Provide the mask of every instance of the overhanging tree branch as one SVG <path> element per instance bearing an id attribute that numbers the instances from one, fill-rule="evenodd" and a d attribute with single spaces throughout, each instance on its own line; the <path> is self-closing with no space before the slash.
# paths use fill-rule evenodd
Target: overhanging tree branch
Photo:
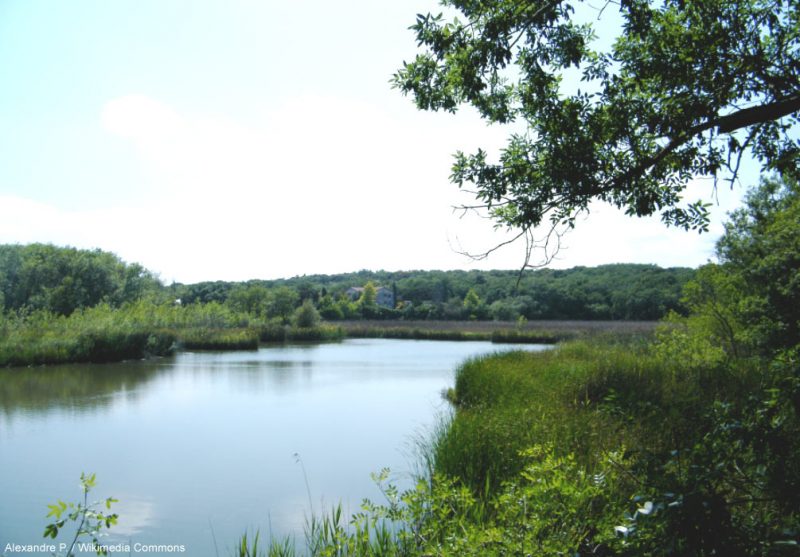
<path id="1" fill-rule="evenodd" d="M 724 116 L 717 120 L 716 125 L 720 134 L 727 134 L 742 128 L 761 123 L 777 120 L 792 113 L 800 111 L 800 95 L 795 95 L 778 101 L 740 110 L 731 114 Z"/>
<path id="2" fill-rule="evenodd" d="M 739 110 L 733 113 L 710 120 L 690 128 L 671 140 L 657 153 L 641 162 L 632 169 L 617 177 L 610 182 L 607 187 L 612 188 L 620 187 L 641 176 L 649 169 L 657 165 L 673 152 L 699 135 L 715 127 L 720 134 L 728 134 L 746 127 L 775 120 L 793 113 L 800 111 L 800 94 L 783 100 Z"/>
<path id="3" fill-rule="evenodd" d="M 438 17 L 426 16 L 415 28 L 419 45 L 428 51 L 394 75 L 395 87 L 415 95 L 418 107 L 453 111 L 458 104 L 470 104 L 491 122 L 525 122 L 536 141 L 519 141 L 519 134 L 512 134 L 498 164 L 488 163 L 483 149 L 468 158 L 459 152 L 451 180 L 458 185 L 473 184 L 476 196 L 499 225 L 527 232 L 540 224 L 548 212 L 564 224 L 599 198 L 640 217 L 660 213 L 665 223 L 688 229 L 708 230 L 709 214 L 701 200 L 685 207 L 682 193 L 694 176 L 713 176 L 715 183 L 721 169 L 730 173 L 735 181 L 744 150 L 754 153 L 764 168 L 800 175 L 800 144 L 796 136 L 800 98 L 797 76 L 800 60 L 796 27 L 797 0 L 708 2 L 701 0 L 639 0 L 619 3 L 620 32 L 611 46 L 597 51 L 591 24 L 577 20 L 579 0 L 488 0 L 480 2 L 441 1 L 459 11 L 469 23 L 470 33 L 451 41 L 453 31 L 462 28 L 460 16 L 450 24 Z M 568 90 L 564 72 L 578 69 L 592 94 Z M 506 69 L 519 80 L 496 91 L 500 69 Z M 747 140 L 741 144 L 734 134 L 746 128 Z M 503 201 L 502 210 L 493 210 L 494 200 Z M 608 14 L 608 1 L 598 15 Z M 715 140 L 727 135 L 727 143 Z M 754 101 L 760 104 L 741 109 Z"/>

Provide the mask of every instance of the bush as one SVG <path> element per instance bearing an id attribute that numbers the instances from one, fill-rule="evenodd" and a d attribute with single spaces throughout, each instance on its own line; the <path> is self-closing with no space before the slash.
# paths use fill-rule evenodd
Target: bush
<path id="1" fill-rule="evenodd" d="M 319 313 L 311 301 L 312 300 L 305 300 L 301 306 L 295 310 L 292 321 L 294 327 L 301 329 L 308 329 L 317 326 L 319 323 L 321 318 Z"/>

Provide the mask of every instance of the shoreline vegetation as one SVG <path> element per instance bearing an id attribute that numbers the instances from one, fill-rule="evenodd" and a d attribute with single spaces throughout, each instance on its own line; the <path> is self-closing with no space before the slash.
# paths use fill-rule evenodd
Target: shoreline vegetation
<path id="1" fill-rule="evenodd" d="M 225 281 L 165 285 L 140 265 L 125 263 L 112 253 L 43 244 L 0 246 L 0 367 L 87 362 L 110 362 L 167 355 L 176 350 L 225 350 L 256 349 L 261 343 L 341 340 L 345 338 L 387 338 L 443 340 L 482 340 L 500 343 L 553 343 L 607 332 L 653 330 L 653 322 L 671 312 L 686 313 L 679 292 L 696 271 L 685 268 L 663 269 L 653 265 L 620 264 L 557 270 L 542 269 L 521 275 L 514 271 L 365 271 L 336 275 L 317 275 L 278 280 Z"/>
<path id="2" fill-rule="evenodd" d="M 243 536 L 235 551 L 240 557 L 331 556 L 450 556 L 561 555 L 795 557 L 800 547 L 800 351 L 800 185 L 794 180 L 767 179 L 746 197 L 745 207 L 733 213 L 717 246 L 718 263 L 701 266 L 683 287 L 680 312 L 670 311 L 661 324 L 624 322 L 600 322 L 536 321 L 521 313 L 506 326 L 476 318 L 484 304 L 476 291 L 469 291 L 460 308 L 473 318 L 461 322 L 385 320 L 366 286 L 360 300 L 340 304 L 359 314 L 361 321 L 323 320 L 315 302 L 283 286 L 271 293 L 259 286 L 243 288 L 225 302 L 172 303 L 143 300 L 76 309 L 67 316 L 48 309 L 6 310 L 0 323 L 0 363 L 16 358 L 110 357 L 110 346 L 127 353 L 171 350 L 179 346 L 256 346 L 263 341 L 321 340 L 363 336 L 559 341 L 552 351 L 500 353 L 467 361 L 456 372 L 455 385 L 446 395 L 455 408 L 423 448 L 417 486 L 402 493 L 388 482 L 388 470 L 374 476 L 386 500 L 363 503 L 361 511 L 347 517 L 340 507 L 308 518 L 304 542 L 274 538 L 259 546 L 259 534 Z"/>
<path id="3" fill-rule="evenodd" d="M 240 557 L 273 557 L 339 555 L 390 556 L 614 555 L 632 557 L 642 555 L 797 555 L 798 539 L 796 502 L 798 461 L 782 459 L 798 452 L 798 424 L 789 393 L 781 391 L 793 363 L 777 359 L 767 371 L 761 358 L 730 360 L 693 336 L 686 322 L 660 329 L 652 339 L 630 336 L 571 340 L 545 352 L 516 351 L 475 358 L 458 367 L 455 386 L 448 394 L 455 413 L 436 428 L 423 450 L 423 465 L 428 468 L 415 487 L 401 493 L 387 481 L 388 469 L 373 476 L 385 497 L 381 502 L 364 501 L 361 511 L 347 517 L 340 506 L 308 517 L 303 538 L 259 539 L 258 533 L 243 536 L 234 552 Z"/>
<path id="4" fill-rule="evenodd" d="M 446 394 L 455 411 L 433 433 L 421 457 L 424 472 L 416 487 L 402 493 L 387 483 L 388 471 L 376 477 L 386 501 L 364 502 L 361 512 L 344 519 L 339 508 L 308 520 L 303 548 L 292 539 L 273 540 L 261 550 L 252 536 L 241 538 L 238 556 L 344 555 L 497 557 L 511 555 L 695 556 L 782 557 L 800 554 L 800 270 L 800 184 L 794 179 L 766 179 L 746 196 L 745 206 L 733 213 L 717 246 L 718 263 L 701 266 L 682 291 L 686 314 L 670 313 L 652 334 L 598 335 L 568 340 L 547 351 L 499 353 L 466 361 L 456 372 L 455 386 Z"/>
<path id="5" fill-rule="evenodd" d="M 214 303 L 194 306 L 155 305 L 142 302 L 117 308 L 102 305 L 76 312 L 69 316 L 61 316 L 42 311 L 21 315 L 6 315 L 0 319 L 0 367 L 10 367 L 71 363 L 106 363 L 170 355 L 177 350 L 254 350 L 269 343 L 338 341 L 347 338 L 383 338 L 429 340 L 487 341 L 495 343 L 522 343 L 553 344 L 567 340 L 609 334 L 647 334 L 654 330 L 656 322 L 560 321 L 508 322 L 452 321 L 369 321 L 317 322 L 305 327 L 273 321 L 265 321 L 246 314 L 234 312 L 222 305 Z"/>

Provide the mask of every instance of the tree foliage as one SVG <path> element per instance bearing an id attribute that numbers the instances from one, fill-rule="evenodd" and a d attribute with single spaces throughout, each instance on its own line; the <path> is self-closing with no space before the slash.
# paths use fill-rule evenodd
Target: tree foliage
<path id="1" fill-rule="evenodd" d="M 749 193 L 744 207 L 734 212 L 717 247 L 720 262 L 741 282 L 738 301 L 740 318 L 755 334 L 754 342 L 763 349 L 784 349 L 800 345 L 800 184 L 792 178 L 780 179 L 774 177 L 763 180 L 760 186 Z"/>
<path id="2" fill-rule="evenodd" d="M 306 299 L 301 306 L 296 309 L 293 316 L 293 323 L 296 327 L 303 328 L 310 328 L 319 325 L 320 319 L 320 314 L 315 307 L 310 299 Z"/>
<path id="3" fill-rule="evenodd" d="M 709 264 L 700 268 L 686 287 L 684 301 L 690 313 L 688 326 L 711 339 L 733 357 L 756 356 L 769 356 L 777 352 L 793 349 L 800 345 L 800 188 L 794 179 L 765 178 L 746 197 L 744 207 L 732 213 L 717 246 L 718 264 Z"/>
<path id="4" fill-rule="evenodd" d="M 703 266 L 685 290 L 689 316 L 661 334 L 655 349 L 680 370 L 693 367 L 722 386 L 720 395 L 695 419 L 695 441 L 668 455 L 654 455 L 650 463 L 660 462 L 651 481 L 654 497 L 665 505 L 660 521 L 647 520 L 638 525 L 651 534 L 664 527 L 658 539 L 670 539 L 696 551 L 674 550 L 675 554 L 795 555 L 800 539 L 797 508 L 800 492 L 800 346 L 798 299 L 800 295 L 800 189 L 794 179 L 766 178 L 747 195 L 745 206 L 733 213 L 717 246 L 720 263 Z M 729 386 L 744 380 L 738 396 Z"/>
<path id="5" fill-rule="evenodd" d="M 364 287 L 360 297 L 357 303 L 363 308 L 373 308 L 376 304 L 377 290 L 374 284 L 369 280 Z"/>
<path id="6" fill-rule="evenodd" d="M 238 311 L 260 316 L 265 315 L 270 304 L 270 291 L 261 285 L 249 285 L 232 289 L 228 295 L 226 300 L 228 304 L 234 311 Z"/>
<path id="7" fill-rule="evenodd" d="M 5 310 L 32 310 L 43 309 L 67 316 L 78 309 L 91 307 L 103 302 L 116 306 L 155 295 L 161 290 L 162 286 L 155 276 L 138 264 L 126 264 L 114 254 L 97 250 L 86 250 L 42 244 L 23 245 L 0 245 L 0 299 Z"/>
<path id="8" fill-rule="evenodd" d="M 294 290 L 284 286 L 275 288 L 271 291 L 269 300 L 267 306 L 267 316 L 280 318 L 284 323 L 288 323 L 293 313 L 299 302 L 299 294 Z"/>
<path id="9" fill-rule="evenodd" d="M 442 15 L 418 15 L 413 29 L 422 52 L 393 76 L 393 84 L 405 94 L 412 94 L 419 109 L 455 112 L 461 104 L 470 104 L 490 123 L 520 123 L 526 131 L 512 135 L 496 163 L 483 151 L 456 154 L 451 180 L 460 186 L 471 185 L 480 204 L 498 223 L 526 234 L 543 222 L 568 225 L 597 198 L 639 216 L 659 214 L 666 223 L 689 229 L 707 229 L 708 213 L 704 202 L 685 203 L 681 197 L 691 177 L 701 175 L 736 179 L 742 157 L 748 151 L 767 169 L 798 178 L 800 145 L 796 134 L 800 102 L 800 4 L 797 0 L 627 0 L 592 4 L 566 0 L 496 0 L 485 2 L 442 0 L 441 5 L 457 10 L 460 16 L 448 20 Z M 608 33 L 608 20 L 616 9 L 623 25 L 611 47 L 597 46 L 596 28 Z M 580 85 L 568 88 L 571 78 L 580 76 Z"/>
<path id="10" fill-rule="evenodd" d="M 690 268 L 662 268 L 652 265 L 628 264 L 614 264 L 594 267 L 578 267 L 564 270 L 540 269 L 520 277 L 518 271 L 504 270 L 481 271 L 370 271 L 331 275 L 315 275 L 267 281 L 250 281 L 246 283 L 212 282 L 171 286 L 172 298 L 181 298 L 186 304 L 205 303 L 216 301 L 226 303 L 238 311 L 245 308 L 240 303 L 244 295 L 264 288 L 270 297 L 280 288 L 286 288 L 299 294 L 292 298 L 292 312 L 303 299 L 312 299 L 324 319 L 332 320 L 364 317 L 386 319 L 467 319 L 474 315 L 479 319 L 516 320 L 521 316 L 531 320 L 554 319 L 607 320 L 656 320 L 673 311 L 684 312 L 680 300 L 683 285 L 695 274 Z M 401 308 L 395 309 L 369 307 L 366 317 L 362 310 L 363 305 L 348 298 L 345 293 L 352 286 L 365 285 L 370 282 L 374 285 L 394 285 Z M 470 289 L 474 290 L 480 301 L 477 313 L 463 304 Z M 269 303 L 266 310 L 269 317 L 278 317 Z"/>

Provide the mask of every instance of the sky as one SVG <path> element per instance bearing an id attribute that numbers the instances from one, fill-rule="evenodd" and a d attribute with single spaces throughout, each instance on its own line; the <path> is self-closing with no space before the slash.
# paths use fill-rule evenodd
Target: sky
<path id="1" fill-rule="evenodd" d="M 524 246 L 515 243 L 478 262 L 461 252 L 481 253 L 508 238 L 488 220 L 452 209 L 473 200 L 449 181 L 453 153 L 481 147 L 495 153 L 503 145 L 509 129 L 487 125 L 468 109 L 454 115 L 416 111 L 412 100 L 390 87 L 391 75 L 417 52 L 414 36 L 408 29 L 417 14 L 440 9 L 430 0 L 297 0 L 292 2 L 264 0 L 0 0 L 0 243 L 42 242 L 111 251 L 129 262 L 139 262 L 168 282 L 265 279 L 361 270 L 464 269 L 520 268 Z M 711 259 L 726 213 L 738 204 L 742 191 L 722 190 L 713 209 L 709 235 L 664 228 L 658 218 L 634 219 L 609 206 L 598 205 L 565 237 L 553 268 L 621 262 L 652 263 L 664 266 L 698 266 Z M 712 183 L 699 179 L 690 187 L 689 198 L 711 198 Z"/>

